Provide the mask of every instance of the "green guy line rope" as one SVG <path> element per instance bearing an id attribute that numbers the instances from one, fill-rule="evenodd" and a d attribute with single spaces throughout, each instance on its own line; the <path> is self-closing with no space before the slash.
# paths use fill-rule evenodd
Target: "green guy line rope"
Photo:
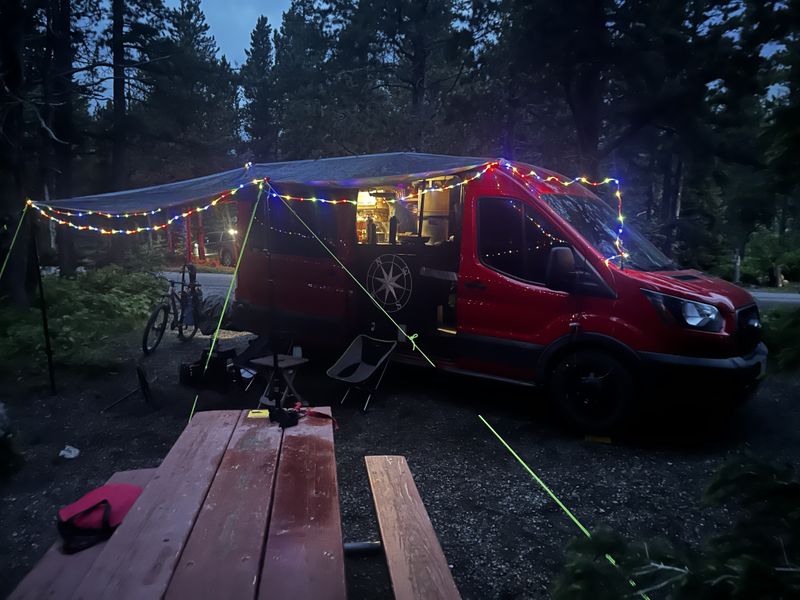
<path id="1" fill-rule="evenodd" d="M 524 461 L 497 432 L 486 420 L 482 415 L 478 415 L 479 418 L 528 473 L 544 490 L 552 499 L 573 522 L 587 538 L 591 538 L 591 533 L 577 518 L 560 500 L 544 482 Z M 618 563 L 609 554 L 605 554 L 605 557 L 609 563 L 615 567 L 619 568 Z M 640 596 L 646 600 L 650 600 L 649 596 L 643 591 L 636 591 Z M 632 579 L 628 578 L 628 583 L 634 588 L 638 587 Z"/>
<path id="2" fill-rule="evenodd" d="M 263 193 L 263 181 L 258 183 L 258 193 L 242 243 L 228 290 L 223 306 L 218 323 L 212 338 L 212 342 L 208 352 L 203 371 L 204 376 L 207 369 L 214 350 L 225 313 L 231 296 L 245 248 L 249 237 L 259 203 Z M 189 418 L 190 422 L 195 412 L 199 396 L 198 392 L 194 399 Z"/>
<path id="3" fill-rule="evenodd" d="M 29 207 L 27 201 L 21 215 L 16 229 L 0 270 L 0 279 L 1 281 L 4 274 L 10 257 L 19 233 L 21 229 L 25 216 Z"/>
<path id="4" fill-rule="evenodd" d="M 415 342 L 419 334 L 408 335 L 398 323 L 394 319 L 377 301 L 373 296 L 361 283 L 358 279 L 339 259 L 317 235 L 312 229 L 291 207 L 284 198 L 282 198 L 272 186 L 267 181 L 267 186 L 271 189 L 273 197 L 278 197 L 286 207 L 300 222 L 321 245 L 358 286 L 368 296 L 372 302 L 389 320 L 403 335 L 412 345 L 412 351 L 418 351 L 432 367 L 437 368 L 433 362 Z"/>

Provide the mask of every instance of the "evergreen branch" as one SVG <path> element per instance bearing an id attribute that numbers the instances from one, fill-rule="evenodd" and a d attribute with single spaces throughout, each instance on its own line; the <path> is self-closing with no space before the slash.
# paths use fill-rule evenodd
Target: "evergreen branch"
<path id="1" fill-rule="evenodd" d="M 690 573 L 689 569 L 685 567 L 682 568 L 669 565 L 659 562 L 651 562 L 647 566 L 637 569 L 632 572 L 636 575 L 641 575 L 648 574 L 660 571 L 671 571 L 681 573 L 682 575 L 686 575 Z"/>
<path id="2" fill-rule="evenodd" d="M 787 566 L 791 564 L 788 558 L 783 540 L 781 537 L 777 537 L 777 539 L 781 547 L 782 552 L 784 560 L 784 561 Z"/>
<path id="3" fill-rule="evenodd" d="M 644 594 L 648 594 L 653 591 L 660 589 L 672 583 L 681 579 L 684 575 L 680 574 L 667 579 L 660 583 L 643 589 L 639 589 L 635 592 L 628 594 L 628 596 L 641 596 Z"/>
<path id="4" fill-rule="evenodd" d="M 711 586 L 715 586 L 721 582 L 733 579 L 736 579 L 736 577 L 732 575 L 723 575 L 721 576 L 716 578 L 710 582 Z"/>
<path id="5" fill-rule="evenodd" d="M 171 58 L 174 55 L 167 55 L 159 57 L 130 63 L 126 62 L 120 65 L 116 65 L 104 61 L 100 61 L 80 67 L 78 67 L 53 75 L 58 77 L 76 74 L 81 72 L 92 71 L 98 68 L 115 68 L 115 66 L 120 66 L 126 69 L 140 67 Z"/>

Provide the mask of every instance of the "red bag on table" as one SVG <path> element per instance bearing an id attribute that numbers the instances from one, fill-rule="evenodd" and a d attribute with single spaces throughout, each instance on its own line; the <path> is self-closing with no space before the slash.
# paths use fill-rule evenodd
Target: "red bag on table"
<path id="1" fill-rule="evenodd" d="M 91 491 L 75 502 L 58 510 L 58 530 L 64 542 L 63 549 L 68 554 L 77 552 L 108 539 L 121 522 L 142 492 L 142 488 L 131 484 L 118 483 L 104 485 Z"/>

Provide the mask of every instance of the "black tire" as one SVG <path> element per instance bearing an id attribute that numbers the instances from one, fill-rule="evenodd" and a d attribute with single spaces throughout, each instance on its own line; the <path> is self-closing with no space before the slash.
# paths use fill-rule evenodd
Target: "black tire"
<path id="1" fill-rule="evenodd" d="M 234 257 L 232 252 L 228 250 L 223 250 L 220 255 L 220 264 L 226 267 L 230 267 L 234 266 L 235 262 Z"/>
<path id="2" fill-rule="evenodd" d="M 178 324 L 177 332 L 179 340 L 185 342 L 190 340 L 194 337 L 198 330 L 197 325 L 190 326 L 181 324 Z"/>
<path id="3" fill-rule="evenodd" d="M 556 364 L 549 382 L 549 391 L 550 399 L 563 419 L 572 427 L 582 433 L 605 435 L 620 432 L 632 417 L 636 389 L 635 380 L 629 369 L 613 356 L 598 350 L 587 349 L 573 352 L 565 356 Z"/>
<path id="4" fill-rule="evenodd" d="M 160 343 L 163 337 L 169 318 L 169 307 L 165 304 L 161 304 L 155 308 L 148 320 L 144 332 L 142 340 L 142 350 L 145 355 L 152 353 Z"/>
<path id="5" fill-rule="evenodd" d="M 177 331 L 179 340 L 185 342 L 190 340 L 196 335 L 198 328 L 197 324 L 191 325 L 186 325 L 181 322 L 185 314 L 185 309 L 181 309 L 181 317 L 178 321 Z M 199 315 L 202 301 L 202 293 L 198 288 L 194 291 L 187 294 L 184 301 L 192 304 L 192 311 L 195 323 Z"/>

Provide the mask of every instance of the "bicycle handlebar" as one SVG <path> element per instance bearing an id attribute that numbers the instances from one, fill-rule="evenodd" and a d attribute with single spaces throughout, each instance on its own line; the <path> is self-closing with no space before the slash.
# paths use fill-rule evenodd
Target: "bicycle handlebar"
<path id="1" fill-rule="evenodd" d="M 177 285 L 182 285 L 185 287 L 202 287 L 202 284 L 198 283 L 188 283 L 174 280 L 168 279 L 165 278 L 167 282 L 169 282 L 172 286 Z"/>

